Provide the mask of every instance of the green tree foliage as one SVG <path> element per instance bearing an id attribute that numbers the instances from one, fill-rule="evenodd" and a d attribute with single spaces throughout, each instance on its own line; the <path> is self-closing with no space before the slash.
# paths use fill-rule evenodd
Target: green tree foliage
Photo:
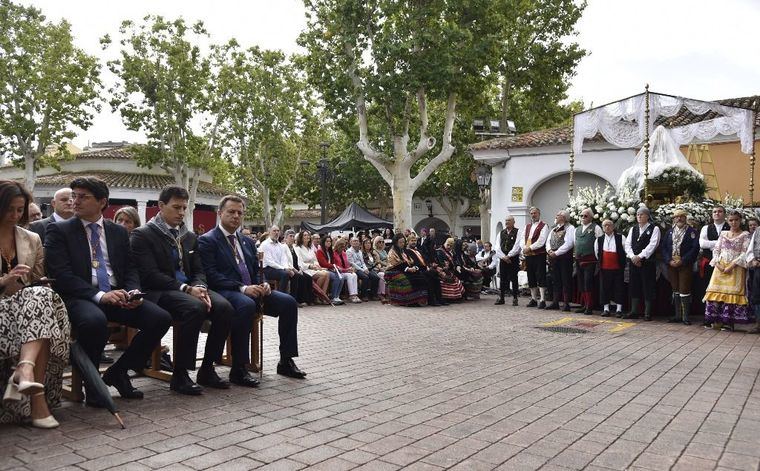
<path id="1" fill-rule="evenodd" d="M 58 23 L 49 23 L 39 9 L 19 5 L 7 0 L 0 0 L 0 108 L 0 153 L 7 152 L 15 156 L 14 163 L 25 168 L 25 186 L 33 192 L 37 169 L 47 165 L 57 166 L 57 158 L 67 153 L 63 140 L 74 138 L 74 127 L 86 129 L 91 125 L 94 111 L 99 110 L 99 96 L 101 89 L 98 60 L 74 45 L 69 23 L 64 20 Z M 57 154 L 46 156 L 46 151 L 51 144 L 60 147 Z"/>
<path id="2" fill-rule="evenodd" d="M 119 30 L 120 58 L 108 62 L 108 67 L 119 79 L 117 85 L 110 91 L 112 95 L 111 104 L 114 110 L 119 110 L 126 126 L 131 130 L 139 130 L 147 133 L 148 143 L 138 153 L 138 164 L 149 167 L 157 165 L 174 177 L 176 184 L 189 190 L 190 198 L 186 223 L 192 228 L 192 213 L 202 172 L 211 170 L 218 155 L 217 143 L 220 114 L 209 113 L 210 71 L 210 59 L 203 53 L 199 45 L 209 37 L 201 21 L 188 26 L 182 18 L 169 21 L 160 16 L 147 16 L 139 23 L 124 21 Z M 101 41 L 105 49 L 111 45 L 111 37 L 105 36 Z M 195 133 L 194 129 L 204 129 L 204 133 Z"/>

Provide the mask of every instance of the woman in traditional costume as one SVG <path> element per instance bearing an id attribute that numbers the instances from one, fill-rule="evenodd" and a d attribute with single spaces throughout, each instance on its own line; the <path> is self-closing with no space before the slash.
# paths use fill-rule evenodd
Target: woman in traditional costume
<path id="1" fill-rule="evenodd" d="M 464 288 L 462 283 L 456 274 L 456 266 L 453 253 L 452 252 L 455 242 L 453 238 L 448 238 L 445 242 L 443 246 L 436 250 L 436 255 L 438 262 L 439 277 L 441 281 L 442 298 L 447 301 L 456 301 L 462 299 L 464 292 Z"/>
<path id="2" fill-rule="evenodd" d="M 389 304 L 400 306 L 426 306 L 428 302 L 427 282 L 425 278 L 414 265 L 405 251 L 406 239 L 402 233 L 398 233 L 393 236 L 391 247 L 388 254 L 387 265 L 384 275 Z"/>
<path id="3" fill-rule="evenodd" d="M 741 230 L 741 213 L 734 211 L 729 212 L 728 218 L 729 230 L 721 232 L 713 252 L 713 257 L 709 264 L 715 268 L 703 299 L 706 304 L 705 323 L 712 323 L 714 328 L 721 328 L 725 330 L 733 330 L 735 324 L 748 324 L 754 322 L 754 315 L 749 309 L 746 293 L 747 259 L 747 254 L 751 238 L 748 232 Z"/>

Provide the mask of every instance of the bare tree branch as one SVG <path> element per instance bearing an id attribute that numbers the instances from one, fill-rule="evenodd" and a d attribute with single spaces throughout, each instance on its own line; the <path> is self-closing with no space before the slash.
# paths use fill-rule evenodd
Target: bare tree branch
<path id="1" fill-rule="evenodd" d="M 417 99 L 420 118 L 420 139 L 418 144 L 412 155 L 413 162 L 415 162 L 431 149 L 435 146 L 436 142 L 435 138 L 428 135 L 429 122 L 426 97 L 426 93 L 424 88 L 420 88 L 417 93 Z"/>
<path id="2" fill-rule="evenodd" d="M 412 180 L 411 186 L 413 191 L 419 188 L 439 166 L 448 160 L 453 154 L 455 150 L 452 144 L 452 136 L 453 128 L 456 116 L 456 105 L 457 97 L 456 93 L 451 93 L 448 98 L 446 116 L 443 134 L 443 145 L 441 150 L 438 155 L 425 165 L 425 166 Z"/>

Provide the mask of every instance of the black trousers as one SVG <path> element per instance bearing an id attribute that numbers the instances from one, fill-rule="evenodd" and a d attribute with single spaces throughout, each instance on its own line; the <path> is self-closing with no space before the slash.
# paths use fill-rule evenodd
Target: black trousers
<path id="1" fill-rule="evenodd" d="M 655 261 L 645 260 L 640 268 L 629 262 L 630 282 L 630 291 L 632 299 L 640 299 L 643 297 L 644 301 L 653 301 L 655 297 L 656 287 L 656 268 Z"/>
<path id="2" fill-rule="evenodd" d="M 508 289 L 510 289 L 513 297 L 518 297 L 519 293 L 519 284 L 518 280 L 519 264 L 519 256 L 510 257 L 511 263 L 507 263 L 501 260 L 499 261 L 500 281 L 501 279 L 500 288 L 500 297 L 504 298 Z"/>
<path id="3" fill-rule="evenodd" d="M 608 304 L 613 301 L 617 304 L 622 304 L 624 300 L 624 269 L 614 270 L 601 269 L 600 296 L 602 306 Z"/>
<path id="4" fill-rule="evenodd" d="M 547 255 L 543 254 L 527 256 L 525 257 L 527 270 L 528 282 L 530 288 L 541 287 L 546 288 L 546 279 L 547 269 L 546 265 Z"/>
<path id="5" fill-rule="evenodd" d="M 129 310 L 109 305 L 97 304 L 90 300 L 69 298 L 65 302 L 72 328 L 77 335 L 77 341 L 93 363 L 97 367 L 109 336 L 107 326 L 108 321 L 122 323 L 140 330 L 125 351 L 113 366 L 117 368 L 139 370 L 143 369 L 154 348 L 158 345 L 170 326 L 172 319 L 168 312 L 150 301 L 146 300 L 137 308 Z"/>
<path id="6" fill-rule="evenodd" d="M 597 265 L 596 263 L 586 263 L 582 265 L 579 263 L 577 263 L 578 271 L 579 279 L 580 277 L 581 288 L 583 292 L 592 292 L 594 287 L 594 281 Z"/>
<path id="7" fill-rule="evenodd" d="M 288 286 L 291 279 L 287 271 L 283 269 L 278 269 L 271 267 L 264 267 L 263 272 L 267 280 L 276 280 L 278 283 L 277 290 L 283 292 L 288 292 Z"/>
<path id="8" fill-rule="evenodd" d="M 432 269 L 424 269 L 420 272 L 424 275 L 427 282 L 428 290 L 428 300 L 429 304 L 437 303 L 441 303 L 443 299 L 442 294 L 440 278 L 436 270 Z"/>
<path id="9" fill-rule="evenodd" d="M 231 338 L 232 346 L 233 368 L 244 367 L 250 360 L 250 351 L 249 344 L 250 334 L 258 303 L 263 303 L 263 311 L 266 316 L 278 317 L 278 330 L 280 342 L 279 348 L 281 356 L 290 358 L 298 356 L 298 340 L 297 335 L 298 313 L 298 303 L 291 295 L 277 291 L 272 291 L 270 295 L 260 300 L 251 298 L 238 291 L 219 291 L 220 295 L 227 299 L 234 309 L 232 320 Z"/>
<path id="10" fill-rule="evenodd" d="M 483 278 L 483 286 L 488 289 L 491 285 L 492 279 L 494 274 L 495 274 L 494 270 L 493 270 L 489 268 L 484 268 L 480 270 Z"/>
<path id="11" fill-rule="evenodd" d="M 371 270 L 367 274 L 357 269 L 356 274 L 358 278 L 359 286 L 359 294 L 361 298 L 376 297 L 379 285 L 379 277 L 377 273 Z"/>
<path id="12" fill-rule="evenodd" d="M 213 308 L 208 312 L 204 303 L 192 295 L 176 290 L 150 291 L 146 294 L 146 298 L 154 302 L 169 312 L 174 320 L 180 323 L 173 335 L 179 336 L 179 345 L 174 353 L 175 368 L 190 370 L 195 370 L 198 339 L 203 322 L 207 317 L 211 322 L 211 326 L 206 343 L 204 357 L 204 362 L 220 362 L 227 337 L 230 331 L 231 320 L 234 311 L 230 303 L 219 294 L 213 291 L 208 291 Z"/>
<path id="13" fill-rule="evenodd" d="M 313 303 L 314 297 L 312 286 L 312 277 L 304 273 L 299 273 L 290 279 L 290 292 L 293 297 L 295 297 L 298 303 Z"/>
<path id="14" fill-rule="evenodd" d="M 553 291 L 553 302 L 560 302 L 560 296 L 565 303 L 569 303 L 572 297 L 573 279 L 572 280 L 573 264 L 572 256 L 566 254 L 550 261 Z"/>

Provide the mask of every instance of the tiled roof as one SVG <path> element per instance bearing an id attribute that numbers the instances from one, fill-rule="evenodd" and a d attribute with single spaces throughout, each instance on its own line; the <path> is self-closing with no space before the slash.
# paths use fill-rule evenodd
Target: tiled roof
<path id="1" fill-rule="evenodd" d="M 130 160 L 134 157 L 132 152 L 128 146 L 118 147 L 86 151 L 80 153 L 75 155 L 76 160 L 83 159 L 91 160 L 94 159 L 105 159 L 126 160 Z"/>
<path id="2" fill-rule="evenodd" d="M 465 212 L 461 214 L 461 217 L 466 218 L 479 218 L 480 214 L 478 205 L 474 204 L 476 205 L 471 205 Z"/>
<path id="3" fill-rule="evenodd" d="M 108 171 L 94 171 L 92 172 L 65 172 L 44 176 L 38 176 L 36 180 L 36 185 L 48 185 L 56 187 L 60 187 L 67 186 L 75 178 L 82 176 L 94 176 L 103 180 L 109 187 L 114 188 L 153 189 L 158 190 L 167 185 L 175 183 L 174 179 L 171 176 L 134 173 L 127 173 Z M 223 196 L 229 193 L 229 191 L 209 183 L 201 181 L 199 185 L 198 192 L 218 196 Z"/>
<path id="4" fill-rule="evenodd" d="M 571 137 L 571 126 L 565 126 L 520 134 L 513 136 L 492 139 L 476 143 L 469 146 L 469 150 L 481 150 L 542 147 L 569 144 Z M 655 125 L 663 124 L 667 127 L 681 126 L 715 118 L 717 114 L 710 112 L 702 116 L 694 115 L 684 108 L 676 116 L 669 118 L 662 117 L 656 121 Z M 758 112 L 756 118 L 756 125 L 760 127 L 760 95 L 754 96 L 717 100 L 717 103 L 728 106 L 735 106 L 754 110 Z M 598 135 L 586 141 L 605 141 Z"/>

